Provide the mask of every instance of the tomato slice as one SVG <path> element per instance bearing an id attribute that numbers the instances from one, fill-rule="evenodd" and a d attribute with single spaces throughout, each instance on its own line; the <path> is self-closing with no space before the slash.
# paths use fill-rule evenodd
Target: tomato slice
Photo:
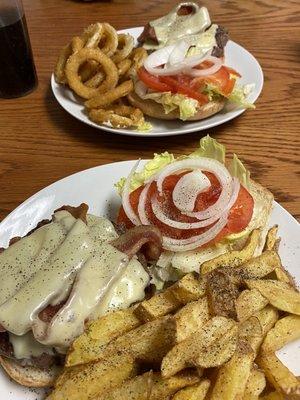
<path id="1" fill-rule="evenodd" d="M 172 91 L 172 87 L 171 87 L 165 83 L 161 82 L 158 76 L 155 76 L 151 74 L 143 67 L 138 70 L 137 74 L 140 80 L 148 87 L 153 90 L 160 92 L 168 92 Z"/>
<path id="2" fill-rule="evenodd" d="M 241 74 L 239 73 L 234 69 L 230 67 L 224 66 L 223 67 L 227 69 L 228 72 L 232 75 L 234 75 L 240 78 L 241 78 Z"/>
<path id="3" fill-rule="evenodd" d="M 161 82 L 165 83 L 168 85 L 173 87 L 173 93 L 177 93 L 186 95 L 186 96 L 197 100 L 200 104 L 204 104 L 208 103 L 208 98 L 206 95 L 194 90 L 190 87 L 183 83 L 182 82 L 183 80 L 182 75 L 180 81 L 170 76 L 161 76 L 160 78 Z"/>
<path id="4" fill-rule="evenodd" d="M 208 244 L 216 243 L 226 236 L 232 233 L 237 233 L 243 230 L 248 226 L 253 214 L 254 201 L 250 193 L 241 185 L 238 197 L 229 214 L 227 224 L 214 240 Z M 156 218 L 152 211 L 151 204 L 151 199 L 154 194 L 158 195 L 156 184 L 157 183 L 153 182 L 148 193 L 148 197 L 146 203 L 146 213 L 150 221 L 160 229 L 163 235 L 178 239 L 183 239 L 198 235 L 208 230 L 211 226 L 197 229 L 183 230 L 167 226 Z M 168 176 L 164 181 L 163 186 L 163 196 L 158 198 L 165 214 L 171 219 L 182 222 L 196 222 L 196 219 L 183 215 L 175 206 L 172 199 L 172 193 L 178 181 L 184 173 L 181 174 Z M 200 211 L 205 209 L 216 202 L 220 195 L 221 191 L 221 187 L 217 178 L 212 174 L 208 172 L 204 172 L 210 180 L 211 184 L 210 188 L 206 191 L 198 195 L 196 202 L 194 211 Z M 130 201 L 132 206 L 136 213 L 138 207 L 139 197 L 143 187 L 141 187 L 130 193 Z M 118 224 L 124 224 L 128 228 L 133 226 L 127 217 L 122 207 L 119 209 Z"/>

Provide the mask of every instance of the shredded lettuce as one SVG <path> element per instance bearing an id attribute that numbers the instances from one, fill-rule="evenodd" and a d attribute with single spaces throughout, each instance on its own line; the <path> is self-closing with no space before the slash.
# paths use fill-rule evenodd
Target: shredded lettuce
<path id="1" fill-rule="evenodd" d="M 227 98 L 229 102 L 233 103 L 241 108 L 255 109 L 255 105 L 247 100 L 248 95 L 250 94 L 253 89 L 253 84 L 241 85 L 235 83 L 233 90 L 227 97 L 222 94 L 217 86 L 207 83 L 203 93 L 207 94 L 210 101 L 219 99 L 223 97 Z"/>
<path id="2" fill-rule="evenodd" d="M 142 122 L 138 125 L 136 130 L 140 132 L 148 132 L 152 130 L 152 124 L 149 122 L 144 121 Z"/>
<path id="3" fill-rule="evenodd" d="M 176 161 L 174 155 L 167 152 L 159 154 L 154 153 L 154 158 L 146 163 L 142 171 L 135 173 L 131 181 L 130 189 L 133 190 L 144 184 L 145 180 L 146 180 L 158 172 L 164 167 L 172 162 Z M 216 140 L 208 135 L 200 139 L 199 148 L 189 155 L 180 157 L 177 159 L 201 157 L 205 157 L 215 159 L 222 163 L 225 163 L 225 154 L 226 152 L 225 147 Z M 234 176 L 238 178 L 245 187 L 249 187 L 250 173 L 245 167 L 240 159 L 234 154 L 233 158 L 229 167 L 230 173 Z M 122 192 L 126 178 L 121 178 L 119 182 L 115 184 L 115 185 L 120 195 Z"/>
<path id="4" fill-rule="evenodd" d="M 167 114 L 174 110 L 178 108 L 180 113 L 180 120 L 186 120 L 191 117 L 195 115 L 197 112 L 198 105 L 198 101 L 181 94 L 173 94 L 170 92 L 161 92 L 163 93 L 156 92 L 143 95 L 143 99 L 150 99 L 155 101 L 161 104 L 164 108 L 165 113 Z"/>

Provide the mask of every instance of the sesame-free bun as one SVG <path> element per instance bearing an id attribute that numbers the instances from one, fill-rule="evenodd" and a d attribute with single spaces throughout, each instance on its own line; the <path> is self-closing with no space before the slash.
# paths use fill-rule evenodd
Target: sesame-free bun
<path id="1" fill-rule="evenodd" d="M 141 99 L 135 92 L 131 92 L 127 97 L 131 105 L 135 107 L 140 108 L 145 115 L 159 119 L 171 120 L 180 119 L 179 110 L 174 110 L 167 114 L 166 114 L 162 105 L 150 99 L 146 100 Z M 200 107 L 197 113 L 192 117 L 187 120 L 194 121 L 201 120 L 217 113 L 222 110 L 225 104 L 225 100 L 221 100 L 219 101 L 212 101 Z"/>

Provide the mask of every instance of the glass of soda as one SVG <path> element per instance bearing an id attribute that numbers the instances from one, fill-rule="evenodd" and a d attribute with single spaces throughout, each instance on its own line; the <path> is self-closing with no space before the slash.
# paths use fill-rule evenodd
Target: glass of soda
<path id="1" fill-rule="evenodd" d="M 13 98 L 23 96 L 33 91 L 37 84 L 37 79 L 26 21 L 22 4 L 22 0 L 0 0 L 0 98 Z"/>

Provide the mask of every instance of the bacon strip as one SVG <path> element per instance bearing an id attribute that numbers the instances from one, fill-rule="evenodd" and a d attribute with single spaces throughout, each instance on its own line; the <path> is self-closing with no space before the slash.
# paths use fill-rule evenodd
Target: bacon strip
<path id="1" fill-rule="evenodd" d="M 128 231 L 112 242 L 111 244 L 119 250 L 127 254 L 129 258 L 133 257 L 140 249 L 148 260 L 153 261 L 157 260 L 161 254 L 162 248 L 162 236 L 160 231 L 157 227 L 148 225 L 150 226 L 137 226 L 128 230 Z"/>

